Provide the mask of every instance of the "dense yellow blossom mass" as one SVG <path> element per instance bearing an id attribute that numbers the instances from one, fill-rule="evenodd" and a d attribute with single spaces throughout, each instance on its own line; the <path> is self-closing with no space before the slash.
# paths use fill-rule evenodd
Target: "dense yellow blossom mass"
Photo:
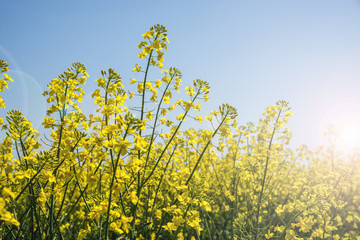
<path id="1" fill-rule="evenodd" d="M 250 122 L 243 126 L 236 122 L 237 113 L 234 107 L 224 104 L 206 116 L 200 115 L 201 104 L 209 100 L 210 84 L 197 78 L 191 86 L 185 87 L 183 99 L 173 99 L 173 95 L 181 90 L 182 74 L 178 68 L 164 69 L 164 53 L 169 42 L 166 29 L 160 25 L 156 25 L 142 35 L 144 39 L 139 45 L 139 61 L 132 70 L 139 77 L 125 80 L 113 69 L 101 72 L 101 77 L 96 80 L 98 88 L 93 91 L 92 98 L 97 107 L 95 115 L 84 115 L 79 106 L 85 93 L 82 87 L 89 77 L 83 64 L 75 63 L 56 78 L 50 81 L 44 95 L 50 106 L 43 121 L 43 127 L 52 133 L 42 140 L 38 133 L 20 111 L 13 110 L 8 112 L 6 120 L 0 119 L 1 128 L 6 134 L 0 144 L 0 239 L 210 239 L 360 239 L 360 181 L 359 154 L 347 156 L 334 152 L 333 148 L 321 148 L 313 153 L 303 146 L 294 151 L 287 148 L 292 133 L 285 127 L 292 114 L 287 102 L 280 101 L 264 110 L 263 117 L 255 124 Z M 0 60 L 0 91 L 7 89 L 11 77 L 4 73 L 9 70 L 7 62 Z M 211 129 L 183 129 L 183 122 L 192 119 L 199 122 L 208 121 Z M 158 72 L 159 78 L 150 79 L 150 71 Z M 0 96 L 0 109 L 6 106 Z M 126 89 L 133 84 L 136 89 Z"/>

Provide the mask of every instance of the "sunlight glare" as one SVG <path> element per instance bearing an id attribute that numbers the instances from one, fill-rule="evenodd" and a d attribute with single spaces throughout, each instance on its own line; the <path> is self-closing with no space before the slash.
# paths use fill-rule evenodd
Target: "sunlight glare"
<path id="1" fill-rule="evenodd" d="M 338 135 L 337 144 L 341 149 L 346 150 L 358 150 L 360 147 L 360 128 L 359 123 L 348 123 L 343 125 L 339 126 L 338 131 Z"/>
<path id="2" fill-rule="evenodd" d="M 347 104 L 345 105 L 339 105 L 330 110 L 324 117 L 322 124 L 322 130 L 331 125 L 335 127 L 336 138 L 335 142 L 337 149 L 346 152 L 352 152 L 360 150 L 360 104 Z"/>

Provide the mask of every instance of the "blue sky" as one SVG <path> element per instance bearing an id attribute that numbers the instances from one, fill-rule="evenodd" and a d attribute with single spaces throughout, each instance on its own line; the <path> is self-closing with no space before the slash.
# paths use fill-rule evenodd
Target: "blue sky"
<path id="1" fill-rule="evenodd" d="M 312 147 L 321 143 L 321 135 L 326 125 L 340 123 L 351 126 L 360 125 L 360 0 L 276 0 L 270 1 L 240 0 L 148 1 L 18 1 L 3 0 L 1 4 L 0 43 L 0 57 L 9 62 L 15 82 L 3 95 L 9 108 L 19 108 L 37 126 L 45 109 L 41 94 L 47 83 L 76 61 L 84 63 L 90 75 L 85 89 L 90 95 L 95 86 L 94 80 L 100 76 L 100 70 L 112 67 L 123 77 L 124 82 L 134 76 L 130 69 L 139 62 L 137 45 L 141 40 L 141 34 L 157 23 L 165 25 L 168 30 L 169 48 L 165 56 L 165 67 L 176 66 L 183 72 L 183 86 L 189 85 L 193 79 L 199 78 L 209 81 L 211 86 L 210 103 L 204 106 L 204 114 L 226 101 L 238 109 L 240 123 L 258 120 L 264 108 L 282 99 L 290 102 L 294 115 L 289 126 L 293 133 L 293 146 L 304 143 Z"/>

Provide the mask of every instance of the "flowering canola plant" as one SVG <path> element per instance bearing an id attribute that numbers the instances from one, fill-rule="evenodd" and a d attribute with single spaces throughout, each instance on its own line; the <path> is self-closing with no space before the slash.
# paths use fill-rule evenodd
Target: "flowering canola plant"
<path id="1" fill-rule="evenodd" d="M 92 95 L 96 108 L 96 114 L 85 115 L 79 106 L 85 93 L 82 87 L 89 77 L 84 64 L 75 63 L 60 75 L 49 82 L 48 89 L 43 93 L 49 106 L 42 126 L 52 132 L 46 139 L 40 139 L 38 132 L 19 110 L 10 110 L 5 119 L 0 119 L 2 129 L 6 134 L 0 144 L 0 239 L 235 239 L 360 239 L 360 186 L 359 155 L 345 156 L 328 149 L 322 148 L 313 152 L 301 146 L 294 152 L 286 147 L 292 136 L 286 125 L 292 114 L 287 102 L 280 101 L 266 109 L 257 124 L 251 123 L 241 126 L 236 121 L 237 113 L 234 107 L 225 103 L 205 117 L 199 114 L 202 102 L 209 101 L 210 86 L 206 81 L 196 78 L 191 86 L 185 87 L 184 99 L 172 99 L 181 90 L 182 74 L 175 66 L 164 70 L 164 55 L 169 42 L 166 29 L 161 25 L 155 25 L 142 35 L 143 39 L 138 46 L 140 62 L 131 70 L 140 77 L 123 82 L 122 77 L 113 69 L 103 70 Z M 12 79 L 5 73 L 9 70 L 7 62 L 0 60 L 0 91 L 5 90 Z M 199 122 L 208 121 L 213 128 L 205 130 L 181 127 L 186 119 L 193 119 Z M 150 71 L 159 72 L 159 79 L 151 79 Z M 0 107 L 5 109 L 5 103 L 0 96 Z"/>

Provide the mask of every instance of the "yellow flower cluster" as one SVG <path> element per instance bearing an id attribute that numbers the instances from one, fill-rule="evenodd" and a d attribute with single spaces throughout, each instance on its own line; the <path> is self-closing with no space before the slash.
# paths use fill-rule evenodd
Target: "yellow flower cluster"
<path id="1" fill-rule="evenodd" d="M 142 41 L 138 46 L 141 51 L 138 55 L 139 58 L 142 59 L 148 56 L 148 60 L 147 68 L 148 68 L 150 64 L 154 66 L 156 65 L 160 68 L 164 67 L 163 66 L 164 56 L 164 52 L 161 50 L 167 50 L 167 46 L 166 43 L 169 43 L 166 32 L 168 32 L 167 31 L 164 26 L 158 24 L 150 28 L 150 30 L 142 35 L 143 36 L 145 41 Z M 141 68 L 136 64 L 135 68 L 132 70 L 139 72 Z M 156 61 L 154 55 L 156 52 Z"/>
<path id="2" fill-rule="evenodd" d="M 295 151 L 286 148 L 292 136 L 286 125 L 292 115 L 287 102 L 280 101 L 266 109 L 258 123 L 237 124 L 237 109 L 225 103 L 205 117 L 200 115 L 201 103 L 209 100 L 210 87 L 206 81 L 197 78 L 191 85 L 184 88 L 184 99 L 172 98 L 181 91 L 182 73 L 176 67 L 162 70 L 167 40 L 165 27 L 156 25 L 143 35 L 144 41 L 139 44 L 141 58 L 148 58 L 144 64 L 136 64 L 133 70 L 139 80 L 132 78 L 126 84 L 114 69 L 101 72 L 101 77 L 96 80 L 98 88 L 93 91 L 92 97 L 96 107 L 96 114 L 85 115 L 78 106 L 84 95 L 83 87 L 88 76 L 84 65 L 77 63 L 49 83 L 44 95 L 50 106 L 42 125 L 50 132 L 43 140 L 20 111 L 10 111 L 2 128 L 6 136 L 0 143 L 0 239 L 235 239 L 360 239 L 360 178 L 359 155 L 344 156 L 330 148 L 311 151 L 302 146 Z M 208 122 L 211 129 L 182 129 L 185 118 Z M 10 78 L 5 74 L 0 91 L 5 89 Z M 8 68 L 5 62 L 1 61 L 1 71 L 6 72 Z"/>
<path id="3" fill-rule="evenodd" d="M 0 76 L 0 92 L 4 91 L 5 88 L 8 89 L 8 83 L 9 81 L 13 81 L 9 75 L 8 75 L 4 73 L 9 71 L 9 65 L 5 61 L 0 59 L 0 73 L 4 76 Z M 5 108 L 5 103 L 1 96 L 0 97 L 0 108 Z M 1 126 L 4 122 L 4 121 L 0 116 L 0 124 Z"/>

